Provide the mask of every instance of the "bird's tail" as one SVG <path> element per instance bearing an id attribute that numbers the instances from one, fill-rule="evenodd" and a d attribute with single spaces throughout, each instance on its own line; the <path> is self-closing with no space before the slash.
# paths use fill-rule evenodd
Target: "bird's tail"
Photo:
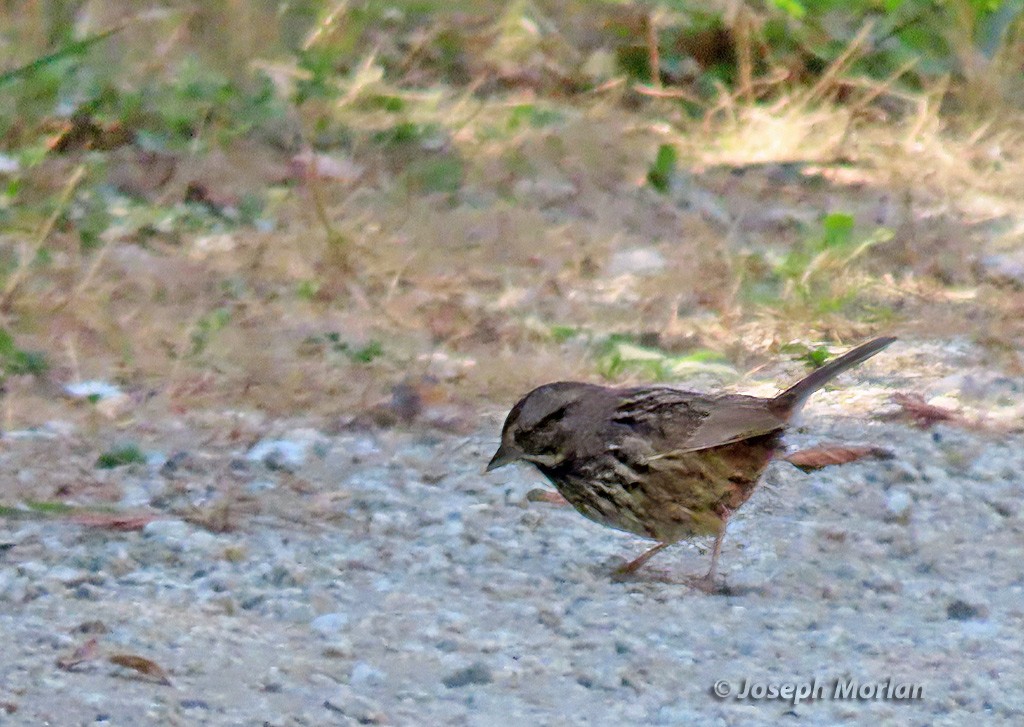
<path id="1" fill-rule="evenodd" d="M 895 341 L 896 337 L 880 337 L 867 342 L 819 368 L 774 398 L 771 404 L 772 410 L 786 418 L 794 411 L 812 394 L 833 378 L 873 356 Z"/>

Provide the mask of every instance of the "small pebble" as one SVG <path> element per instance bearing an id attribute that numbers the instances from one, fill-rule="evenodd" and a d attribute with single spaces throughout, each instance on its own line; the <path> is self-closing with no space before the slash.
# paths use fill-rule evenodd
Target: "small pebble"
<path id="1" fill-rule="evenodd" d="M 470 685 L 478 685 L 487 684 L 493 681 L 493 677 L 491 671 L 487 665 L 480 662 L 477 662 L 467 667 L 456 671 L 443 678 L 442 682 L 448 689 L 458 688 Z"/>

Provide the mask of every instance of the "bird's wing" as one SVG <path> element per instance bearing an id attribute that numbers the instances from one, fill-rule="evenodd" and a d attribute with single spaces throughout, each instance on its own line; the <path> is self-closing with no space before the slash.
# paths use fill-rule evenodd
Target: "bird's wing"
<path id="1" fill-rule="evenodd" d="M 692 402 L 694 409 L 700 410 L 703 415 L 696 427 L 685 441 L 671 451 L 671 455 L 717 447 L 775 432 L 785 427 L 786 421 L 770 411 L 766 406 L 766 400 L 746 396 L 732 395 L 720 397 L 703 397 Z"/>
<path id="2" fill-rule="evenodd" d="M 663 387 L 640 387 L 624 391 L 611 418 L 613 422 L 626 425 L 650 443 L 650 451 L 645 454 L 656 458 L 716 447 L 774 432 L 785 427 L 786 420 L 771 412 L 767 405 L 768 400 L 742 395 L 711 396 Z"/>

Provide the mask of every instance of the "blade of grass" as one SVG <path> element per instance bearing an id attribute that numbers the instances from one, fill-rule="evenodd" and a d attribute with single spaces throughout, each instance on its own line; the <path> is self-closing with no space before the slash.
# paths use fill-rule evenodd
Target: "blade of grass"
<path id="1" fill-rule="evenodd" d="M 27 276 L 33 262 L 52 231 L 57 222 L 66 209 L 76 188 L 84 176 L 86 170 L 85 165 L 79 165 L 72 174 L 65 186 L 56 207 L 51 215 L 38 230 L 29 250 L 22 255 L 17 268 L 8 280 L 0 297 L 0 310 L 7 311 L 14 295 Z"/>
<path id="2" fill-rule="evenodd" d="M 28 63 L 0 74 L 0 87 L 20 77 L 28 75 L 45 66 L 71 56 L 80 55 L 90 48 L 124 29 L 125 25 L 120 25 L 86 37 L 80 40 L 72 42 L 49 54 L 40 57 Z"/>

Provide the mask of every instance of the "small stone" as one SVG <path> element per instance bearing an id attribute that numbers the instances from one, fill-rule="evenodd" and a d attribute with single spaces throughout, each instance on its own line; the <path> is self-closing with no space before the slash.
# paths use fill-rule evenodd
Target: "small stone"
<path id="1" fill-rule="evenodd" d="M 143 536 L 154 541 L 178 550 L 184 549 L 185 541 L 191 531 L 189 524 L 181 520 L 156 520 L 145 525 L 142 530 Z"/>
<path id="2" fill-rule="evenodd" d="M 196 709 L 209 710 L 210 706 L 209 703 L 201 699 L 181 699 L 178 704 L 185 710 Z"/>
<path id="3" fill-rule="evenodd" d="M 903 461 L 896 459 L 884 463 L 883 467 L 888 480 L 893 483 L 904 483 L 915 482 L 920 479 L 920 475 L 917 469 L 911 465 Z"/>
<path id="4" fill-rule="evenodd" d="M 338 659 L 351 659 L 355 654 L 355 648 L 350 638 L 345 635 L 333 637 L 327 642 L 321 652 L 324 657 Z"/>
<path id="5" fill-rule="evenodd" d="M 86 399 L 95 402 L 105 399 L 119 397 L 124 395 L 121 389 L 115 385 L 107 382 L 96 380 L 89 380 L 68 384 L 64 388 L 65 393 L 70 397 L 76 399 Z"/>
<path id="6" fill-rule="evenodd" d="M 947 613 L 947 618 L 950 620 L 965 621 L 978 618 L 983 618 L 985 614 L 985 608 L 973 605 L 961 599 L 955 599 L 948 604 L 946 609 Z"/>
<path id="7" fill-rule="evenodd" d="M 628 275 L 649 275 L 658 273 L 664 270 L 666 266 L 666 261 L 663 255 L 656 249 L 648 247 L 620 251 L 613 254 L 607 268 L 607 274 L 611 276 Z"/>
<path id="8" fill-rule="evenodd" d="M 189 255 L 191 259 L 199 261 L 204 260 L 211 256 L 231 253 L 235 248 L 237 244 L 233 235 L 226 233 L 221 233 L 202 236 L 198 237 L 193 240 Z"/>
<path id="9" fill-rule="evenodd" d="M 475 684 L 487 684 L 493 682 L 493 677 L 490 669 L 487 665 L 480 662 L 476 662 L 468 667 L 456 671 L 450 674 L 441 681 L 449 689 L 462 687 Z"/>
<path id="10" fill-rule="evenodd" d="M 385 680 L 387 675 L 382 671 L 365 662 L 360 661 L 355 663 L 352 668 L 349 681 L 352 686 L 380 686 Z"/>
<path id="11" fill-rule="evenodd" d="M 346 613 L 338 612 L 323 614 L 313 619 L 310 625 L 311 629 L 323 637 L 333 637 L 344 631 L 348 624 L 349 618 Z"/>
<path id="12" fill-rule="evenodd" d="M 174 453 L 163 462 L 159 469 L 159 473 L 164 477 L 170 478 L 188 472 L 196 472 L 200 469 L 194 457 L 188 451 L 179 451 Z"/>
<path id="13" fill-rule="evenodd" d="M 386 724 L 388 720 L 378 704 L 355 693 L 349 687 L 345 686 L 339 688 L 337 692 L 325 700 L 323 706 L 330 711 L 339 713 L 360 724 Z"/>
<path id="14" fill-rule="evenodd" d="M 246 492 L 250 494 L 257 494 L 276 489 L 277 485 L 273 480 L 265 479 L 259 479 L 253 481 L 246 485 Z"/>
<path id="15" fill-rule="evenodd" d="M 889 493 L 886 500 L 886 518 L 887 520 L 906 524 L 909 520 L 914 502 L 912 497 L 905 491 L 901 489 L 892 489 Z"/>
<path id="16" fill-rule="evenodd" d="M 203 530 L 195 530 L 189 534 L 185 540 L 184 546 L 187 551 L 199 554 L 211 554 L 215 552 L 220 544 L 218 537 L 207 531 Z"/>
<path id="17" fill-rule="evenodd" d="M 556 204 L 570 199 L 578 195 L 578 188 L 572 183 L 564 179 L 524 178 L 516 182 L 513 189 L 515 195 L 519 197 L 527 197 L 535 199 L 543 204 Z"/>
<path id="18" fill-rule="evenodd" d="M 980 262 L 981 269 L 988 278 L 998 284 L 1002 284 L 1024 290 L 1024 251 L 1010 251 L 1012 252 L 990 254 L 983 257 Z"/>
<path id="19" fill-rule="evenodd" d="M 321 457 L 325 455 L 328 447 L 327 441 L 318 430 L 308 429 L 296 429 L 283 438 L 261 440 L 245 456 L 250 461 L 261 462 L 271 470 L 279 470 L 293 473 L 304 465 L 311 452 Z"/>

